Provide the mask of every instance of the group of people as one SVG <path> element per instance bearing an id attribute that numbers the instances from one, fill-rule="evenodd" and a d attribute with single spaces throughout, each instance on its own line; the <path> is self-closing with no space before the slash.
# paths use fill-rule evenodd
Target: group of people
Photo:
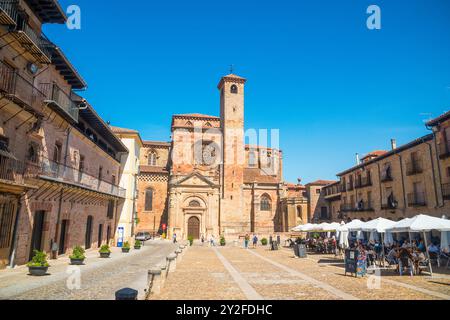
<path id="1" fill-rule="evenodd" d="M 247 249 L 249 248 L 250 239 L 250 235 L 248 234 L 246 234 L 244 238 L 244 248 Z M 258 236 L 255 234 L 254 233 L 252 237 L 251 237 L 253 248 L 256 248 L 258 243 Z"/>
<path id="2" fill-rule="evenodd" d="M 358 251 L 357 274 L 359 276 L 364 276 L 366 273 L 366 268 L 369 266 L 374 265 L 376 261 L 382 261 L 385 259 L 389 265 L 396 265 L 396 270 L 402 275 L 407 268 L 412 276 L 414 272 L 421 274 L 422 267 L 428 264 L 427 256 L 426 255 L 427 249 L 423 240 L 422 239 L 409 241 L 402 239 L 384 247 L 384 253 L 383 250 L 383 245 L 378 241 L 364 241 L 358 240 L 352 243 L 350 247 Z M 441 250 L 437 241 L 433 241 L 428 247 L 429 259 L 437 259 L 441 253 Z M 444 248 L 443 253 L 448 255 L 448 248 Z"/>

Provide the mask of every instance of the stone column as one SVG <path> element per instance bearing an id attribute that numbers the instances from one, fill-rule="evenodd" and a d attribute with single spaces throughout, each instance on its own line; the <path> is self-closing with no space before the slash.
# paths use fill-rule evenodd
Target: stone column
<path id="1" fill-rule="evenodd" d="M 182 260 L 182 251 L 181 249 L 177 249 L 175 252 L 177 256 L 178 263 L 180 263 Z"/>
<path id="2" fill-rule="evenodd" d="M 164 263 L 160 265 L 161 273 L 161 286 L 163 286 L 167 277 L 167 265 L 168 264 Z"/>
<path id="3" fill-rule="evenodd" d="M 168 273 L 170 273 L 175 272 L 176 268 L 176 261 L 177 255 L 174 253 L 170 254 L 166 258 L 168 262 Z"/>
<path id="4" fill-rule="evenodd" d="M 153 268 L 148 271 L 149 282 L 150 284 L 150 289 L 149 289 L 151 294 L 159 294 L 161 291 L 161 268 Z"/>

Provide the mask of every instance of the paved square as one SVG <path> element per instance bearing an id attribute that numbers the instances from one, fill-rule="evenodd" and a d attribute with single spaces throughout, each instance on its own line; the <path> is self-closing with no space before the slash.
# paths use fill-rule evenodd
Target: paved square
<path id="1" fill-rule="evenodd" d="M 291 249 L 283 248 L 278 251 L 270 251 L 265 247 L 260 247 L 256 249 L 245 249 L 233 246 L 219 247 L 213 247 L 194 245 L 186 252 L 181 263 L 177 265 L 177 271 L 169 275 L 161 293 L 150 297 L 150 299 L 168 299 L 172 300 L 185 299 L 193 300 L 218 299 L 272 299 L 309 300 L 319 299 L 346 300 L 412 300 L 416 299 L 425 300 L 450 300 L 450 270 L 440 269 L 433 279 L 426 275 L 410 277 L 397 275 L 392 269 L 381 270 L 381 277 L 374 277 L 369 275 L 364 278 L 357 278 L 344 275 L 343 260 L 333 255 L 310 255 L 305 259 L 295 259 Z"/>

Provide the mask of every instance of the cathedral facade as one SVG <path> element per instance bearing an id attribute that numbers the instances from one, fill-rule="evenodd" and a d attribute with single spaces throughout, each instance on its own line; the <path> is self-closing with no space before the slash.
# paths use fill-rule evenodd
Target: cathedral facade
<path id="1" fill-rule="evenodd" d="M 182 114 L 173 116 L 171 126 L 171 142 L 145 141 L 140 153 L 140 173 L 138 177 L 137 224 L 137 231 L 146 231 L 157 234 L 165 234 L 170 238 L 175 232 L 178 238 L 185 239 L 190 236 L 198 240 L 202 235 L 206 238 L 212 236 L 238 237 L 250 232 L 265 235 L 288 231 L 293 227 L 308 220 L 308 209 L 307 192 L 305 186 L 284 183 L 282 173 L 282 163 L 283 159 L 281 150 L 245 143 L 244 126 L 244 92 L 246 79 L 230 74 L 221 79 L 218 86 L 220 94 L 220 117 L 200 114 Z"/>

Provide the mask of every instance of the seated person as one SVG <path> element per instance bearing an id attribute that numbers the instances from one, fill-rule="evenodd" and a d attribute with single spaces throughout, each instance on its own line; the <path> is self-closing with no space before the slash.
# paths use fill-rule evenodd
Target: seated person
<path id="1" fill-rule="evenodd" d="M 387 256 L 386 255 L 386 260 L 387 260 L 389 264 L 397 264 L 398 259 L 397 256 L 397 248 L 395 247 L 393 247 L 389 252 Z"/>
<path id="2" fill-rule="evenodd" d="M 436 244 L 432 243 L 428 248 L 429 253 L 432 254 L 430 253 L 438 254 L 439 252 L 439 248 Z"/>
<path id="3" fill-rule="evenodd" d="M 418 245 L 417 244 L 417 249 L 421 252 L 425 252 L 426 250 L 424 243 L 423 239 L 422 241 L 421 239 Z"/>

